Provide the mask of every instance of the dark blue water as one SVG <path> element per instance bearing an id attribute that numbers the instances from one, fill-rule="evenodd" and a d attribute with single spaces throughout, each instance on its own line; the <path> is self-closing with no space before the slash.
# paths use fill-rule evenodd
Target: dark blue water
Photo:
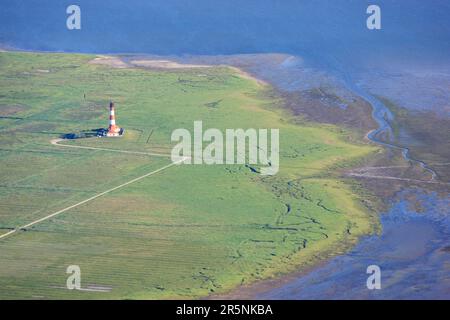
<path id="1" fill-rule="evenodd" d="M 260 293 L 256 298 L 261 299 L 450 299 L 450 199 L 439 198 L 434 194 L 428 195 L 414 191 L 409 191 L 403 193 L 389 211 L 382 216 L 383 233 L 379 236 L 371 236 L 364 239 L 348 254 L 335 258 L 325 265 L 304 276 L 298 278 L 286 285 Z M 366 284 L 367 277 L 366 268 L 370 265 L 378 265 L 381 270 L 381 290 L 368 290 Z M 420 212 L 411 207 L 411 203 L 404 198 L 408 194 L 415 194 L 422 207 Z"/>
<path id="2" fill-rule="evenodd" d="M 443 0 L 424 1 L 420 0 L 336 0 L 332 1 L 316 0 L 286 0 L 282 1 L 252 0 L 243 1 L 185 0 L 95 0 L 62 1 L 58 0 L 2 0 L 0 14 L 0 42 L 25 49 L 59 51 L 90 52 L 123 52 L 165 54 L 201 54 L 205 55 L 278 52 L 310 57 L 331 55 L 346 67 L 365 64 L 372 59 L 402 56 L 402 60 L 427 57 L 429 61 L 448 61 L 450 26 L 449 20 L 450 2 Z M 366 7 L 374 3 L 380 5 L 382 12 L 382 31 L 371 31 L 366 28 Z M 77 31 L 66 30 L 66 7 L 74 2 L 81 7 L 82 19 L 82 29 Z"/>

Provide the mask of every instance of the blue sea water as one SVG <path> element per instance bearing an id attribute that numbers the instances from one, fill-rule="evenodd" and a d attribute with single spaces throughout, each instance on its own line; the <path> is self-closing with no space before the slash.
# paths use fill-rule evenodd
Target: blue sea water
<path id="1" fill-rule="evenodd" d="M 201 54 L 206 55 L 275 52 L 280 52 L 303 56 L 332 55 L 340 61 L 364 63 L 373 58 L 378 59 L 384 56 L 403 56 L 420 59 L 426 57 L 429 61 L 448 60 L 450 28 L 449 18 L 450 2 L 443 0 L 424 1 L 420 0 L 337 0 L 333 1 L 317 0 L 287 0 L 283 1 L 251 0 L 244 1 L 178 0 L 130 0 L 126 1 L 110 0 L 80 0 L 73 2 L 80 6 L 82 15 L 82 29 L 71 31 L 66 28 L 66 7 L 74 1 L 44 0 L 2 0 L 0 15 L 0 42 L 27 49 L 39 50 L 87 52 L 123 52 L 165 54 Z M 366 9 L 370 3 L 381 6 L 382 20 L 382 29 L 376 32 L 366 29 Z"/>

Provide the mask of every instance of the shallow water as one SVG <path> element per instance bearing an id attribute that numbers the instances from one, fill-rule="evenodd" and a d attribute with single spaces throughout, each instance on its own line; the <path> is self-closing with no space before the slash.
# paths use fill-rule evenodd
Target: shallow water
<path id="1" fill-rule="evenodd" d="M 388 212 L 382 215 L 381 219 L 383 230 L 381 235 L 366 237 L 350 253 L 335 258 L 323 266 L 316 269 L 304 276 L 299 277 L 288 284 L 257 294 L 256 299 L 421 299 L 450 299 L 450 199 L 439 199 L 435 194 L 429 195 L 421 194 L 417 195 L 424 209 L 421 213 L 409 207 L 410 203 L 404 196 L 415 192 L 409 191 L 401 194 L 396 202 Z M 369 290 L 366 286 L 367 277 L 366 268 L 374 264 L 379 266 L 381 270 L 381 290 Z"/>

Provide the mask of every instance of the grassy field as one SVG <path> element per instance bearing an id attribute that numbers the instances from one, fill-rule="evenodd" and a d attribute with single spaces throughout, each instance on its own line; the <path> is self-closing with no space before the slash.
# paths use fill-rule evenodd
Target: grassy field
<path id="1" fill-rule="evenodd" d="M 169 153 L 173 145 L 169 137 L 175 128 L 192 129 L 194 120 L 203 120 L 204 128 L 280 128 L 280 172 L 274 176 L 262 177 L 242 165 L 186 165 L 174 166 L 0 240 L 0 298 L 151 298 L 193 298 L 226 291 L 236 286 L 304 267 L 346 249 L 362 235 L 373 232 L 376 220 L 361 204 L 360 197 L 350 185 L 337 177 L 337 169 L 348 166 L 377 150 L 373 146 L 350 144 L 345 139 L 348 133 L 337 127 L 307 123 L 281 110 L 265 93 L 269 88 L 241 75 L 235 70 L 223 67 L 164 70 L 120 69 L 87 63 L 95 56 L 64 54 L 0 53 L 0 235 L 171 163 L 169 158 L 95 150 L 67 148 L 50 144 L 50 140 L 69 133 L 77 133 L 107 126 L 109 99 L 116 101 L 118 122 L 127 132 L 120 139 L 94 138 L 71 140 L 63 143 L 122 150 Z M 109 287 L 108 292 L 75 291 L 65 289 L 68 265 L 80 265 L 82 288 Z"/>

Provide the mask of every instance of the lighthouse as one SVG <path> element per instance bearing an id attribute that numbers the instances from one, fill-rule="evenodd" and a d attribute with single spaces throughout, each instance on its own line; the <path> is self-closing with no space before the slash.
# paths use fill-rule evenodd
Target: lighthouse
<path id="1" fill-rule="evenodd" d="M 116 125 L 115 114 L 115 109 L 114 104 L 111 100 L 109 110 L 110 108 L 109 115 L 109 125 L 108 130 L 106 134 L 106 136 L 110 137 L 114 137 L 121 136 L 123 133 L 123 129 L 119 127 Z"/>

